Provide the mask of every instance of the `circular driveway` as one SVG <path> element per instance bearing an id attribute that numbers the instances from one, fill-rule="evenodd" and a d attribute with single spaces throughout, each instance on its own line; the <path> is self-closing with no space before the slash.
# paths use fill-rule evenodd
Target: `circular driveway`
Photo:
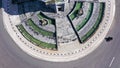
<path id="1" fill-rule="evenodd" d="M 16 27 L 16 24 L 20 24 L 19 16 L 18 11 L 14 11 L 17 9 L 17 6 L 11 4 L 11 0 L 4 0 L 3 2 L 3 6 L 4 8 L 3 13 L 4 25 L 6 29 L 12 38 L 20 48 L 28 54 L 36 58 L 45 60 L 49 61 L 62 62 L 75 60 L 83 57 L 87 55 L 97 48 L 104 38 L 109 30 L 110 26 L 112 23 L 114 15 L 115 7 L 115 3 L 114 3 L 115 1 L 106 0 L 105 3 L 106 1 L 106 6 L 104 18 L 101 23 L 98 30 L 96 32 L 88 41 L 80 46 L 78 45 L 80 45 L 77 40 L 74 42 L 70 42 L 72 43 L 65 44 L 66 46 L 62 46 L 58 46 L 58 51 L 51 51 L 44 49 L 40 48 L 29 42 L 23 37 Z M 67 46 L 67 45 L 71 45 L 69 46 Z"/>
<path id="2" fill-rule="evenodd" d="M 119 5 L 120 1 L 118 0 L 116 0 L 116 12 L 115 21 L 112 25 L 110 30 L 107 36 L 112 36 L 113 38 L 113 40 L 109 42 L 103 41 L 103 43 L 93 52 L 87 56 L 81 59 L 75 61 L 63 63 L 57 63 L 49 62 L 41 60 L 39 60 L 35 59 L 30 56 L 26 54 L 21 50 L 16 45 L 9 36 L 3 26 L 2 20 L 2 16 L 0 11 L 0 22 L 1 20 L 0 27 L 0 68 L 110 68 L 108 67 L 115 68 L 120 68 L 120 57 L 119 59 L 120 55 L 120 43 L 119 45 L 120 35 L 119 37 L 120 33 L 119 27 L 120 25 L 120 19 L 119 21 L 120 15 L 119 17 L 120 13 L 120 7 L 119 9 L 120 3 Z M 114 60 L 112 59 L 114 58 Z M 113 63 L 112 61 L 113 60 Z"/>

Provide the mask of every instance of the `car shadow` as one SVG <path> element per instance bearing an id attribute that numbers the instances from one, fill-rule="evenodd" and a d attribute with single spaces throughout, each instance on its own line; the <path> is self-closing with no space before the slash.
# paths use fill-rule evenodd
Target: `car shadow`
<path id="1" fill-rule="evenodd" d="M 105 38 L 106 42 L 111 42 L 109 41 L 113 40 L 113 37 L 107 37 Z"/>

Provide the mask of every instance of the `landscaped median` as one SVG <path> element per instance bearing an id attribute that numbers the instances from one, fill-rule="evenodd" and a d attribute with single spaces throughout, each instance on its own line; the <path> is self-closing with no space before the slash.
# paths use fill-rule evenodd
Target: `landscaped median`
<path id="1" fill-rule="evenodd" d="M 39 40 L 35 38 L 26 31 L 22 24 L 18 25 L 17 26 L 18 29 L 25 38 L 32 43 L 42 48 L 54 50 L 57 50 L 57 45 L 56 44 L 46 43 Z"/>
<path id="2" fill-rule="evenodd" d="M 98 28 L 100 23 L 102 20 L 104 13 L 105 4 L 104 3 L 100 3 L 100 9 L 98 17 L 95 24 L 94 25 L 82 38 L 81 39 L 82 44 L 84 42 L 92 35 L 93 35 Z"/>
<path id="3" fill-rule="evenodd" d="M 55 20 L 51 18 L 48 17 L 41 12 L 37 15 L 40 20 L 45 19 L 47 20 L 49 24 L 51 24 L 55 25 Z"/>
<path id="4" fill-rule="evenodd" d="M 76 29 L 78 32 L 81 28 L 85 27 L 84 26 L 89 20 L 92 14 L 93 10 L 93 8 L 94 4 L 92 3 L 90 3 L 90 5 L 86 18 L 85 16 L 85 20 L 84 18 L 83 21 L 79 24 L 76 26 Z"/>
<path id="5" fill-rule="evenodd" d="M 52 36 L 50 37 L 54 36 L 54 33 L 43 29 L 41 28 L 37 25 L 30 19 L 28 19 L 27 22 L 28 25 L 32 27 L 34 31 L 38 32 L 42 35 L 47 36 Z"/>
<path id="6" fill-rule="evenodd" d="M 69 16 L 71 20 L 71 21 L 75 19 L 77 16 L 79 12 L 82 7 L 83 2 L 76 2 L 74 8 L 70 14 L 69 15 Z"/>

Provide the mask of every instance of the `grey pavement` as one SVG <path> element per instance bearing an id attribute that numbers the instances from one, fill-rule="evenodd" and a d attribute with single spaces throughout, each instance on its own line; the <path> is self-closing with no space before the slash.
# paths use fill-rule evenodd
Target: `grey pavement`
<path id="1" fill-rule="evenodd" d="M 93 52 L 87 56 L 81 59 L 75 61 L 63 63 L 59 63 L 47 62 L 42 60 L 38 60 L 33 58 L 26 54 L 20 49 L 17 46 L 12 40 L 9 36 L 5 30 L 3 26 L 1 14 L 1 10 L 0 13 L 0 68 L 120 68 L 120 41 L 119 43 L 120 37 L 120 29 L 119 31 L 120 27 L 119 28 L 120 24 L 120 19 L 119 21 L 120 15 L 120 7 L 119 9 L 120 5 L 120 1 L 118 0 L 116 0 L 116 12 L 115 21 L 112 25 L 110 30 L 107 36 L 112 36 L 113 38 L 113 40 L 109 42 L 103 41 L 103 43 Z M 112 65 L 111 62 L 114 56 L 114 58 L 115 58 L 113 62 L 112 61 Z M 111 63 L 111 67 L 110 65 Z"/>

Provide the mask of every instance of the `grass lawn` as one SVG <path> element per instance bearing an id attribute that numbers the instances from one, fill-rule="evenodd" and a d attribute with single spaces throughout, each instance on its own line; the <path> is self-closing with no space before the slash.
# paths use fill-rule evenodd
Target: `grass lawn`
<path id="1" fill-rule="evenodd" d="M 17 27 L 21 33 L 27 40 L 36 45 L 42 48 L 55 49 L 56 49 L 56 45 L 54 44 L 46 43 L 39 40 L 35 38 L 26 31 L 22 24 L 18 25 L 17 26 Z"/>
<path id="2" fill-rule="evenodd" d="M 47 20 L 49 24 L 51 24 L 55 25 L 55 20 L 50 18 L 46 16 L 41 12 L 38 14 L 39 19 L 41 20 L 42 19 L 46 19 Z"/>
<path id="3" fill-rule="evenodd" d="M 30 19 L 28 19 L 27 22 L 29 26 L 30 26 L 36 31 L 45 36 L 54 36 L 54 33 L 49 31 L 47 31 L 39 27 Z"/>
<path id="4" fill-rule="evenodd" d="M 82 2 L 76 2 L 75 6 L 73 10 L 70 14 L 69 16 L 71 20 L 75 19 L 75 16 L 76 18 L 79 11 L 82 7 Z"/>
<path id="5" fill-rule="evenodd" d="M 94 4 L 92 3 L 90 3 L 90 6 L 86 17 L 80 24 L 76 26 L 76 30 L 79 31 L 89 20 L 92 14 L 93 10 L 93 8 Z"/>
<path id="6" fill-rule="evenodd" d="M 103 3 L 100 4 L 100 9 L 98 17 L 96 22 L 92 28 L 81 38 L 81 41 L 82 43 L 86 41 L 90 36 L 94 34 L 94 32 L 98 29 L 99 25 L 102 20 L 104 13 L 105 4 Z"/>

